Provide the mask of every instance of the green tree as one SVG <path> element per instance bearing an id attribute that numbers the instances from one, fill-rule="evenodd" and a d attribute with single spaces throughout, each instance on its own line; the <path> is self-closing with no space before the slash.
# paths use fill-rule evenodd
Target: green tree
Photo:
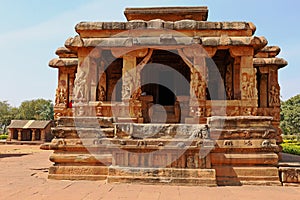
<path id="1" fill-rule="evenodd" d="M 51 100 L 40 99 L 36 99 L 36 100 L 25 101 L 21 103 L 20 107 L 19 107 L 17 116 L 16 117 L 17 119 L 30 120 L 52 120 L 54 112 L 53 111 L 53 105 Z"/>
<path id="2" fill-rule="evenodd" d="M 6 129 L 9 124 L 10 124 L 11 120 L 15 118 L 18 112 L 18 109 L 9 105 L 7 102 L 8 101 L 0 101 L 0 127 L 1 131 L 5 133 L 7 131 Z"/>
<path id="3" fill-rule="evenodd" d="M 299 94 L 281 103 L 281 121 L 280 125 L 285 135 L 286 134 L 299 134 L 300 132 L 300 94 Z"/>

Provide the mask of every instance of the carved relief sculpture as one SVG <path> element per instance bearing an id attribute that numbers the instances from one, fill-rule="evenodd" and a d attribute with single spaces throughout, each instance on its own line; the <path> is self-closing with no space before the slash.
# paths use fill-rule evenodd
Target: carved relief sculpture
<path id="1" fill-rule="evenodd" d="M 253 81 L 255 81 L 254 77 L 246 73 L 243 73 L 242 76 L 242 97 L 245 99 L 251 99 L 255 97 L 256 89 L 255 82 Z"/>
<path id="2" fill-rule="evenodd" d="M 272 106 L 280 106 L 280 101 L 279 94 L 280 96 L 279 90 L 280 89 L 276 88 L 273 84 L 271 87 L 271 90 L 269 92 L 269 105 Z"/>
<path id="3" fill-rule="evenodd" d="M 101 87 L 98 87 L 97 92 L 97 101 L 105 101 L 106 99 L 106 92 L 103 86 L 99 86 Z"/>
<path id="4" fill-rule="evenodd" d="M 226 91 L 227 99 L 230 100 L 233 98 L 233 91 L 232 86 L 233 82 L 232 78 L 233 80 L 232 73 L 232 67 L 233 69 L 232 65 L 227 65 L 226 73 L 225 78 L 226 76 Z"/>
<path id="5" fill-rule="evenodd" d="M 80 71 L 79 73 L 78 71 L 76 78 L 74 82 L 74 99 L 77 100 L 83 100 L 85 98 L 86 82 L 86 73 L 84 71 Z"/>
<path id="6" fill-rule="evenodd" d="M 200 73 L 196 71 L 193 76 L 192 84 L 192 88 L 196 97 L 196 98 L 200 99 L 204 99 L 205 97 L 205 82 L 203 82 L 202 77 Z"/>
<path id="7" fill-rule="evenodd" d="M 67 94 L 66 89 L 61 88 L 57 88 L 56 93 L 55 106 L 61 106 L 66 107 L 67 105 Z"/>

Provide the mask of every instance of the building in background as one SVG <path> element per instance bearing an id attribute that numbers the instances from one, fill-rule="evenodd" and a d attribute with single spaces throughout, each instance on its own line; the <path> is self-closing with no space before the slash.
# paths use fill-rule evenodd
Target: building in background
<path id="1" fill-rule="evenodd" d="M 23 141 L 38 143 L 42 143 L 51 141 L 52 137 L 51 130 L 52 125 L 53 127 L 53 122 L 50 120 L 46 121 L 42 120 L 12 120 L 10 125 L 8 127 L 8 136 L 7 141 L 19 141 L 19 142 Z"/>

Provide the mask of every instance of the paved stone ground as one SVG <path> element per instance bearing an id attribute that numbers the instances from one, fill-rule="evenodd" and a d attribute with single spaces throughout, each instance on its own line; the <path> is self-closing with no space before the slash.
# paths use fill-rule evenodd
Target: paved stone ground
<path id="1" fill-rule="evenodd" d="M 75 200 L 98 200 L 131 199 L 145 200 L 152 199 L 158 200 L 173 199 L 177 200 L 210 199 L 222 200 L 225 199 L 232 200 L 249 199 L 253 200 L 260 199 L 266 200 L 270 199 L 275 200 L 279 199 L 300 200 L 300 187 L 271 187 L 253 186 L 231 187 L 205 187 L 146 185 L 132 184 L 108 184 L 103 181 L 92 182 L 90 181 L 64 181 L 48 180 L 47 177 L 48 168 L 51 164 L 48 158 L 51 153 L 50 151 L 41 151 L 38 146 L 16 145 L 0 145 L 0 199 L 28 199 L 32 200 L 37 199 L 53 199 L 57 200 L 61 199 L 66 200 L 70 199 Z"/>

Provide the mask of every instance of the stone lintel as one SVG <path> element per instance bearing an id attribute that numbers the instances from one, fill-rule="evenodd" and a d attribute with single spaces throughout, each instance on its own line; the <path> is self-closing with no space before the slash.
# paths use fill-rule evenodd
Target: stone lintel
<path id="1" fill-rule="evenodd" d="M 282 58 L 254 58 L 253 61 L 254 66 L 258 67 L 267 66 L 274 65 L 279 67 L 277 68 L 282 68 L 286 66 L 287 64 L 288 66 L 288 62 Z"/>
<path id="2" fill-rule="evenodd" d="M 160 7 L 138 8 L 126 8 L 124 12 L 125 15 L 128 21 L 135 20 L 146 20 L 146 21 L 154 19 L 160 19 L 168 21 L 176 21 L 186 19 L 190 19 L 200 21 L 206 21 L 208 17 L 208 8 L 204 6 L 200 7 Z"/>

